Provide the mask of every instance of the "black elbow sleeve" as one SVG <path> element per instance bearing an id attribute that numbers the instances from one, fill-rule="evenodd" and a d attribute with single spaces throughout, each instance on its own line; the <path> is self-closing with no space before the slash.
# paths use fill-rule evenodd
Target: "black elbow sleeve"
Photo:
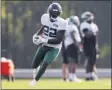
<path id="1" fill-rule="evenodd" d="M 52 39 L 47 41 L 49 42 L 47 43 L 52 44 L 60 44 L 62 40 L 60 39 Z"/>
<path id="2" fill-rule="evenodd" d="M 57 34 L 57 37 L 54 39 L 52 39 L 48 40 L 48 43 L 51 44 L 60 44 L 62 41 L 64 36 L 65 30 L 61 30 L 63 31 L 59 31 Z"/>
<path id="3" fill-rule="evenodd" d="M 57 40 L 57 44 L 59 44 L 63 41 L 60 39 L 59 39 Z"/>

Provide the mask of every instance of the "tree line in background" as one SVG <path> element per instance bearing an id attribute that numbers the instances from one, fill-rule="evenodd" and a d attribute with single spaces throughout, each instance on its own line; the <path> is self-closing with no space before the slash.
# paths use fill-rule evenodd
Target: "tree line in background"
<path id="1" fill-rule="evenodd" d="M 2 48 L 1 53 L 2 51 L 2 56 L 7 57 L 5 58 L 10 58 L 14 61 L 16 68 L 30 68 L 31 66 L 32 59 L 37 48 L 37 46 L 33 44 L 32 39 L 33 34 L 37 32 L 37 31 L 40 27 L 40 21 L 41 15 L 47 11 L 48 10 L 46 10 L 52 1 L 2 1 L 2 19 L 1 17 L 2 22 L 1 26 L 2 30 L 1 37 L 2 35 L 1 42 Z M 60 5 L 61 4 L 63 11 L 62 17 L 66 19 L 68 17 L 71 15 L 77 15 L 80 17 L 83 12 L 87 10 L 93 12 L 93 13 L 95 16 L 95 22 L 96 22 L 98 26 L 100 31 L 99 34 L 99 42 L 101 55 L 100 56 L 100 60 L 98 60 L 97 65 L 98 63 L 98 67 L 107 67 L 107 68 L 111 66 L 111 50 L 110 52 L 111 46 L 111 20 L 110 22 L 111 16 L 111 5 L 109 1 L 97 1 L 97 4 L 96 1 L 59 1 Z M 52 65 L 50 67 L 54 68 L 61 67 L 62 58 L 60 53 L 58 60 L 54 61 Z M 83 59 L 82 61 L 79 62 L 83 62 Z"/>

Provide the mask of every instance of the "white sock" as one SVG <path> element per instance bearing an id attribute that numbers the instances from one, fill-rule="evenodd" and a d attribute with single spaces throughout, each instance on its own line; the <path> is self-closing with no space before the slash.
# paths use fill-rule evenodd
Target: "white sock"
<path id="1" fill-rule="evenodd" d="M 91 73 L 86 73 L 86 77 L 90 77 L 91 75 Z"/>
<path id="2" fill-rule="evenodd" d="M 91 72 L 91 76 L 95 74 L 94 72 Z"/>
<path id="3" fill-rule="evenodd" d="M 40 67 L 41 66 L 38 66 L 37 71 L 39 71 Z"/>
<path id="4" fill-rule="evenodd" d="M 96 72 L 92 72 L 91 75 L 92 76 L 96 77 L 97 78 L 96 74 L 94 73 Z"/>
<path id="5" fill-rule="evenodd" d="M 38 68 L 34 69 L 33 70 L 33 77 L 34 79 L 36 75 L 40 68 L 40 65 Z"/>
<path id="6" fill-rule="evenodd" d="M 74 72 L 72 75 L 72 78 L 76 78 L 76 74 Z"/>
<path id="7" fill-rule="evenodd" d="M 69 73 L 69 79 L 72 79 L 73 74 L 71 73 Z"/>
<path id="8" fill-rule="evenodd" d="M 37 69 L 33 69 L 33 72 L 37 71 L 35 70 Z"/>
<path id="9" fill-rule="evenodd" d="M 35 75 L 36 69 L 33 69 L 33 78 L 35 78 Z"/>
<path id="10" fill-rule="evenodd" d="M 81 80 L 77 78 L 76 73 L 73 73 L 72 76 L 72 81 L 75 82 L 81 82 Z"/>
<path id="11" fill-rule="evenodd" d="M 34 82 L 36 82 L 36 79 L 33 79 Z"/>

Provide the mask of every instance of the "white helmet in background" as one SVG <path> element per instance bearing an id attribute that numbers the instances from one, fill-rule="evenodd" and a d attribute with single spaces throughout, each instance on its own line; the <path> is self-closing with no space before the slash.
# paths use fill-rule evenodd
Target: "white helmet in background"
<path id="1" fill-rule="evenodd" d="M 76 24 L 74 25 L 79 26 L 80 25 L 80 21 L 78 17 L 79 16 L 70 16 L 69 21 L 69 23 Z"/>
<path id="2" fill-rule="evenodd" d="M 84 21 L 93 21 L 94 20 L 94 16 L 93 13 L 92 13 L 88 11 L 84 12 L 81 16 L 81 20 Z"/>

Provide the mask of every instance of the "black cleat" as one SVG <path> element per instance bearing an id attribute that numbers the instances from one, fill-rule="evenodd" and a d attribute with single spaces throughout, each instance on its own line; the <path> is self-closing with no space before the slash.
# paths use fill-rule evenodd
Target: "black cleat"
<path id="1" fill-rule="evenodd" d="M 96 77 L 91 77 L 93 76 L 85 78 L 86 81 L 93 81 L 97 80 Z"/>
<path id="2" fill-rule="evenodd" d="M 72 82 L 72 79 L 69 79 L 70 82 Z"/>
<path id="3" fill-rule="evenodd" d="M 91 81 L 93 79 L 90 77 L 85 78 L 86 81 Z"/>
<path id="4" fill-rule="evenodd" d="M 65 78 L 63 78 L 63 81 L 66 82 L 68 80 Z"/>

